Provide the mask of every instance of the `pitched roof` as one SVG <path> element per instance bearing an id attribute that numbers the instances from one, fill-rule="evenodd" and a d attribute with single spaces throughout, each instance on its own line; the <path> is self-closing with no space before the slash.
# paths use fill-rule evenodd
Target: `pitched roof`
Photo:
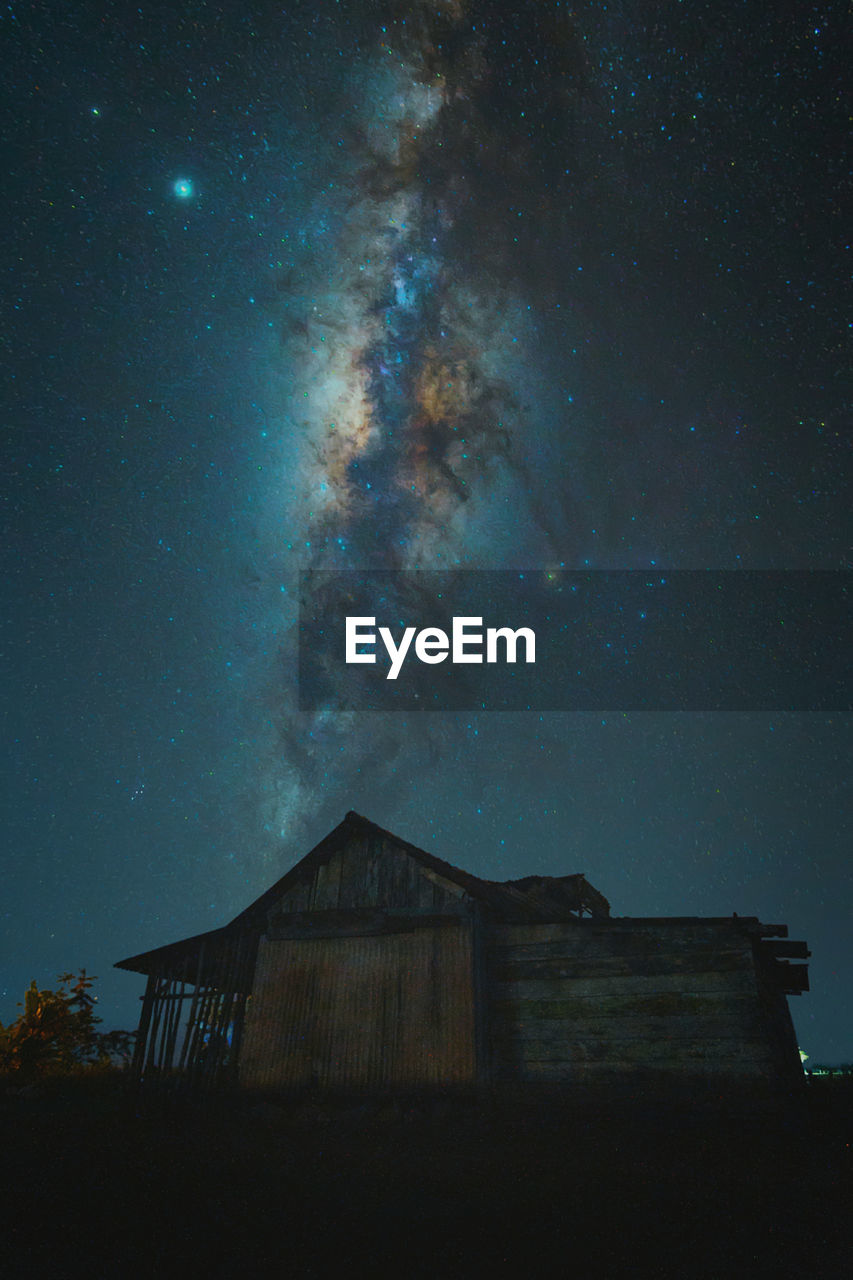
<path id="1" fill-rule="evenodd" d="M 500 912 L 526 919 L 541 920 L 561 920 L 571 912 L 586 910 L 595 915 L 609 916 L 609 902 L 579 874 L 560 877 L 527 877 L 521 880 L 501 882 L 482 879 L 408 842 L 353 811 L 349 811 L 341 823 L 308 854 L 231 922 L 229 928 L 249 921 L 261 914 L 317 864 L 325 862 L 353 835 L 364 835 L 391 841 L 421 865 L 462 888 L 474 899 Z"/>
<path id="2" fill-rule="evenodd" d="M 598 917 L 608 917 L 610 908 L 606 898 L 589 884 L 581 874 L 557 877 L 531 876 L 504 882 L 481 879 L 411 844 L 353 811 L 349 811 L 342 822 L 276 882 L 223 927 L 118 961 L 116 967 L 147 973 L 155 959 L 177 959 L 191 951 L 203 940 L 210 941 L 243 931 L 264 932 L 269 908 L 317 866 L 327 861 L 353 836 L 361 835 L 390 841 L 427 869 L 462 888 L 472 899 L 481 903 L 501 919 L 534 922 L 550 922 L 568 920 L 584 911 Z"/>

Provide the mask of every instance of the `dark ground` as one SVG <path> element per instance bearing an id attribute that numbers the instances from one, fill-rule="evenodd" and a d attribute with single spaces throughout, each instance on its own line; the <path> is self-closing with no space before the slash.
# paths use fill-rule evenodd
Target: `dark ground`
<path id="1" fill-rule="evenodd" d="M 31 1093 L 0 1092 L 4 1222 L 0 1274 L 31 1277 L 194 1276 L 401 1276 L 440 1279 L 485 1275 L 733 1277 L 757 1275 L 831 1277 L 846 1275 L 853 1246 L 853 1080 L 814 1080 L 780 1101 L 742 1095 L 688 1099 L 645 1095 L 533 1105 L 463 1101 L 246 1103 L 193 1113 L 136 1115 L 113 1081 L 57 1083 Z"/>

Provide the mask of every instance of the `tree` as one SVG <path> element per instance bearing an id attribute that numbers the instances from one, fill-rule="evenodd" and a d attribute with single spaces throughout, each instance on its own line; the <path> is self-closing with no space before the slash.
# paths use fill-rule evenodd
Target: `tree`
<path id="1" fill-rule="evenodd" d="M 67 973 L 58 976 L 58 990 L 40 990 L 34 980 L 25 993 L 22 1014 L 6 1028 L 0 1022 L 0 1069 L 28 1078 L 50 1074 L 64 1074 L 87 1066 L 115 1064 L 117 1060 L 127 1063 L 135 1033 L 120 1031 L 101 1033 L 95 1028 L 101 1020 L 93 1011 L 97 998 L 90 992 L 95 980 L 82 969 L 78 975 Z"/>

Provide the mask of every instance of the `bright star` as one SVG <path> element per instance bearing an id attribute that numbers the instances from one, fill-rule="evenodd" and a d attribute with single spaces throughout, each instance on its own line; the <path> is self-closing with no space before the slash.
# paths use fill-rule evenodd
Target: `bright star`
<path id="1" fill-rule="evenodd" d="M 193 193 L 193 183 L 188 179 L 183 178 L 175 181 L 173 185 L 173 191 L 180 199 L 188 199 Z"/>

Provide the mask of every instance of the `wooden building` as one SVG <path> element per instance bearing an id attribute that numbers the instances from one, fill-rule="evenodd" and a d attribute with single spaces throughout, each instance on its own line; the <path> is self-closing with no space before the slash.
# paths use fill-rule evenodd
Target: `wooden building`
<path id="1" fill-rule="evenodd" d="M 807 965 L 789 963 L 809 956 L 804 943 L 788 941 L 786 925 L 763 925 L 755 917 L 611 918 L 608 901 L 580 875 L 489 882 L 454 867 L 352 813 L 314 849 L 227 926 L 122 960 L 117 967 L 148 975 L 133 1069 L 146 1084 L 183 1084 L 196 1089 L 229 1082 L 253 1090 L 285 1092 L 308 1087 L 357 1092 L 510 1083 L 568 1084 L 696 1077 L 785 1080 L 800 1076 L 800 1063 L 786 996 L 807 990 Z"/>

